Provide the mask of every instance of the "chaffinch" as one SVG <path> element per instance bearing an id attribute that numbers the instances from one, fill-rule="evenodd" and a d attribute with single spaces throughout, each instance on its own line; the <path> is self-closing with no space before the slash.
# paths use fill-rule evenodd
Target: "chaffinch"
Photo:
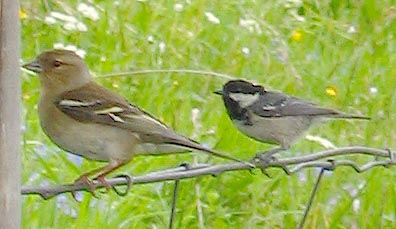
<path id="1" fill-rule="evenodd" d="M 88 177 L 92 176 L 102 182 L 106 187 L 110 187 L 103 177 L 131 160 L 134 155 L 145 154 L 158 154 L 184 152 L 192 150 L 200 150 L 224 158 L 240 162 L 242 161 L 226 154 L 207 148 L 192 140 L 175 132 L 163 123 L 148 113 L 131 104 L 124 98 L 92 81 L 88 67 L 82 59 L 72 51 L 62 50 L 45 51 L 33 61 L 23 66 L 25 68 L 34 72 L 38 73 L 41 84 L 41 90 L 38 108 L 40 122 L 43 130 L 50 139 L 61 148 L 69 152 L 89 159 L 108 162 L 108 165 L 83 174 L 75 181 L 92 184 Z"/>

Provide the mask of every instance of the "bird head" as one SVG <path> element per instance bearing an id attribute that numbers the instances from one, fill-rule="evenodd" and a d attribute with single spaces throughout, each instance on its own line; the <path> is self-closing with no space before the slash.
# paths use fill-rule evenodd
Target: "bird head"
<path id="1" fill-rule="evenodd" d="M 266 92 L 264 88 L 263 87 L 259 85 L 255 85 L 249 82 L 242 80 L 232 80 L 228 82 L 223 86 L 223 90 L 219 90 L 214 92 L 216 94 L 222 95 L 225 102 L 231 100 L 234 102 L 238 103 L 239 106 L 243 108 L 249 106 L 254 103 L 258 100 L 260 95 L 264 94 Z"/>
<path id="2" fill-rule="evenodd" d="M 88 67 L 82 58 L 78 56 L 75 52 L 66 50 L 53 50 L 44 52 L 37 56 L 35 60 L 22 66 L 24 68 L 32 71 L 38 74 L 43 87 L 51 87 L 53 90 L 55 86 L 63 89 L 66 91 L 83 85 L 91 80 L 91 78 Z"/>

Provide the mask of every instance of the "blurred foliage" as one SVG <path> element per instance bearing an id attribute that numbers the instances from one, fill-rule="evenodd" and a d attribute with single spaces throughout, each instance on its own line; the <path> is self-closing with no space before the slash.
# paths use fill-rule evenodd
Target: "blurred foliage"
<path id="1" fill-rule="evenodd" d="M 26 0 L 21 2 L 22 44 L 22 62 L 27 62 L 43 51 L 57 47 L 65 47 L 85 52 L 85 59 L 94 75 L 145 69 L 193 69 L 215 71 L 261 83 L 266 87 L 311 100 L 319 104 L 348 112 L 368 115 L 374 118 L 369 122 L 335 121 L 311 130 L 310 134 L 326 138 L 338 146 L 355 145 L 394 148 L 396 124 L 393 112 L 396 108 L 395 89 L 396 8 L 393 1 L 337 1 L 303 1 L 299 0 L 259 1 L 236 0 L 222 1 L 143 0 L 139 1 L 68 1 Z M 290 177 L 277 170 L 271 170 L 271 179 L 255 171 L 255 175 L 244 172 L 223 174 L 217 177 L 204 177 L 181 182 L 175 228 L 295 228 L 301 219 L 318 171 L 311 169 Z M 258 151 L 267 149 L 272 146 L 253 141 L 235 130 L 226 114 L 221 99 L 212 93 L 227 80 L 221 78 L 202 75 L 180 74 L 144 74 L 127 77 L 111 77 L 96 79 L 103 85 L 122 94 L 130 101 L 156 116 L 179 132 L 206 144 L 248 160 Z M 134 186 L 126 197 L 118 197 L 113 192 L 101 194 L 98 200 L 88 194 L 81 194 L 82 202 L 77 204 L 68 194 L 46 201 L 32 195 L 23 197 L 23 228 L 166 228 L 169 220 L 173 186 L 171 182 Z M 389 181 L 396 179 L 394 169 L 377 168 L 360 175 L 348 168 L 340 168 L 325 177 L 308 219 L 306 228 L 394 228 L 396 224 L 395 184 Z M 40 185 L 70 183 L 85 171 L 101 165 L 65 153 L 48 140 L 39 127 L 36 106 L 39 94 L 39 83 L 36 77 L 23 73 L 24 136 L 23 141 L 23 184 Z M 198 152 L 190 154 L 135 158 L 131 163 L 115 173 L 140 174 L 155 170 L 177 166 L 183 162 L 192 162 L 228 163 Z M 302 140 L 283 156 L 324 149 L 316 142 Z M 191 117 L 194 107 L 200 111 L 198 121 L 192 122 Z M 367 158 L 355 157 L 358 162 Z"/>

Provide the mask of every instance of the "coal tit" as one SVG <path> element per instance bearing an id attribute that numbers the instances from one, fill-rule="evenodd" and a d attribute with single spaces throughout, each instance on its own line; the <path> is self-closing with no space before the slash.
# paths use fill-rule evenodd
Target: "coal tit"
<path id="1" fill-rule="evenodd" d="M 262 86 L 253 84 L 243 80 L 231 80 L 224 85 L 222 90 L 214 92 L 222 96 L 228 115 L 234 124 L 241 132 L 254 139 L 262 142 L 276 144 L 281 146 L 264 152 L 266 157 L 270 156 L 280 151 L 289 149 L 291 145 L 309 129 L 311 125 L 333 118 L 360 119 L 370 119 L 369 117 L 345 113 L 326 108 L 320 107 L 310 102 L 278 92 L 265 90 Z"/>

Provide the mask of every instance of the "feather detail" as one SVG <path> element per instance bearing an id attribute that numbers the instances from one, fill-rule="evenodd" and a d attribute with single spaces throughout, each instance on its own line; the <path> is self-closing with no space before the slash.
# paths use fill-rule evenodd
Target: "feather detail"
<path id="1" fill-rule="evenodd" d="M 122 123 L 126 123 L 125 122 L 123 119 L 116 115 L 112 113 L 107 113 L 114 121 Z"/>
<path id="2" fill-rule="evenodd" d="M 113 107 L 107 108 L 100 110 L 95 111 L 95 114 L 103 114 L 114 113 L 118 113 L 125 112 L 123 111 L 125 110 L 120 107 L 115 106 Z"/>
<path id="3" fill-rule="evenodd" d="M 59 105 L 63 106 L 80 107 L 86 107 L 94 105 L 99 102 L 96 101 L 92 102 L 83 102 L 75 100 L 70 100 L 66 99 L 64 100 L 59 101 Z"/>

